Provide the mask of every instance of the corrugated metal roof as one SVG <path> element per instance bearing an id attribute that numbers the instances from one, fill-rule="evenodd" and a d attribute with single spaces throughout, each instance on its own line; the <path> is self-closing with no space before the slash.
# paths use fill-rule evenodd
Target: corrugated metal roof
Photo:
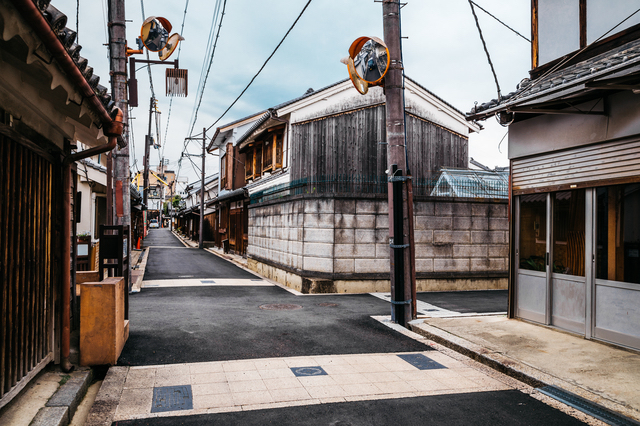
<path id="1" fill-rule="evenodd" d="M 469 169 L 443 168 L 433 190 L 430 195 L 437 196 L 475 198 L 508 198 L 509 182 L 509 171 L 500 170 L 492 171 Z"/>

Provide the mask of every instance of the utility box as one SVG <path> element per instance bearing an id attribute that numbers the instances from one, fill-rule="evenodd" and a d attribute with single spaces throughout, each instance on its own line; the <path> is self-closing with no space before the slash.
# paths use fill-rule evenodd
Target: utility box
<path id="1" fill-rule="evenodd" d="M 125 281 L 123 277 L 109 277 L 100 282 L 89 282 L 80 284 L 81 291 L 80 306 L 80 362 L 81 366 L 105 365 L 115 365 L 129 336 L 129 321 L 125 319 L 125 303 L 124 299 L 125 291 Z"/>

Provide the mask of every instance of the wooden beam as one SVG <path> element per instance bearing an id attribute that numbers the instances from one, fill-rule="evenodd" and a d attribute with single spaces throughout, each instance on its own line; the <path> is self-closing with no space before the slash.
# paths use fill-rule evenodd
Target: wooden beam
<path id="1" fill-rule="evenodd" d="M 531 36 L 532 44 L 531 42 L 532 50 L 532 69 L 538 68 L 539 64 L 539 48 L 538 25 L 538 0 L 531 0 Z"/>
<path id="2" fill-rule="evenodd" d="M 604 111 L 589 111 L 567 110 L 542 109 L 530 108 L 510 108 L 509 111 L 514 112 L 532 114 L 561 114 L 594 115 L 606 115 Z"/>

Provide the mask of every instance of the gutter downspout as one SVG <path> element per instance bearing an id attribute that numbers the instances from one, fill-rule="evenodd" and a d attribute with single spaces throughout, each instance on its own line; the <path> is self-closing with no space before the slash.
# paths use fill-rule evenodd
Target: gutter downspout
<path id="1" fill-rule="evenodd" d="M 62 289 L 61 293 L 62 301 L 61 323 L 62 327 L 61 340 L 61 368 L 66 372 L 70 372 L 75 367 L 69 362 L 70 348 L 70 293 L 71 271 L 71 197 L 72 193 L 71 170 L 71 163 L 98 154 L 113 150 L 119 143 L 123 148 L 125 144 L 122 138 L 123 122 L 123 112 L 119 109 L 115 109 L 113 119 L 109 114 L 92 88 L 88 83 L 34 2 L 30 0 L 14 0 L 13 4 L 19 10 L 23 17 L 32 27 L 38 36 L 74 85 L 78 88 L 84 100 L 88 102 L 91 108 L 97 115 L 103 126 L 103 132 L 108 138 L 107 144 L 86 150 L 67 156 L 63 162 L 63 254 Z"/>

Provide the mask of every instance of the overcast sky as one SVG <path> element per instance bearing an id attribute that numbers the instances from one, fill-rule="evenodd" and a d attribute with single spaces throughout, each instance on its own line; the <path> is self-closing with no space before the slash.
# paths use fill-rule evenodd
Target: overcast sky
<path id="1" fill-rule="evenodd" d="M 370 0 L 313 0 L 303 16 L 279 50 L 249 90 L 216 127 L 302 95 L 309 88 L 318 89 L 348 77 L 346 66 L 339 62 L 353 40 L 362 35 L 383 37 L 381 3 Z M 494 80 L 467 0 L 410 0 L 402 10 L 403 52 L 406 74 L 463 112 L 469 111 L 476 102 L 483 103 L 497 97 Z M 194 131 L 198 133 L 215 122 L 255 74 L 301 11 L 308 0 L 227 0 L 226 12 Z M 177 171 L 184 140 L 189 134 L 189 125 L 197 100 L 197 91 L 213 17 L 215 0 L 189 0 L 180 56 L 180 67 L 189 71 L 189 97 L 173 99 L 168 131 L 166 135 L 170 98 L 165 96 L 165 66 L 152 66 L 153 81 L 161 115 L 161 133 L 164 150 L 152 150 L 150 164 L 155 168 L 162 153 L 169 161 L 169 167 Z M 481 11 L 476 10 L 503 94 L 513 91 L 517 83 L 528 75 L 530 67 L 530 44 Z M 83 47 L 81 55 L 87 58 L 105 86 L 110 86 L 106 41 L 106 0 L 80 2 L 79 19 L 79 42 Z M 506 139 L 498 146 L 507 130 L 492 119 L 482 122 L 486 130 L 470 135 L 469 150 L 471 157 L 491 167 L 508 165 Z M 526 37 L 530 38 L 530 0 L 476 0 L 477 3 Z M 132 169 L 142 169 L 143 143 L 148 124 L 149 82 L 147 70 L 137 71 L 140 106 L 133 111 Z M 186 0 L 145 0 L 145 16 L 163 16 L 173 24 L 173 32 L 180 32 Z M 140 0 L 128 0 L 126 12 L 128 41 L 134 47 L 143 18 Z M 68 16 L 68 27 L 76 29 L 76 0 L 52 0 L 52 4 Z M 185 158 L 180 174 L 193 182 L 199 175 Z M 207 155 L 207 174 L 217 169 L 217 158 Z M 191 141 L 188 150 L 194 154 L 200 153 L 201 145 Z M 200 158 L 192 157 L 196 164 L 200 165 Z M 150 58 L 157 59 L 157 54 L 152 52 Z"/>

